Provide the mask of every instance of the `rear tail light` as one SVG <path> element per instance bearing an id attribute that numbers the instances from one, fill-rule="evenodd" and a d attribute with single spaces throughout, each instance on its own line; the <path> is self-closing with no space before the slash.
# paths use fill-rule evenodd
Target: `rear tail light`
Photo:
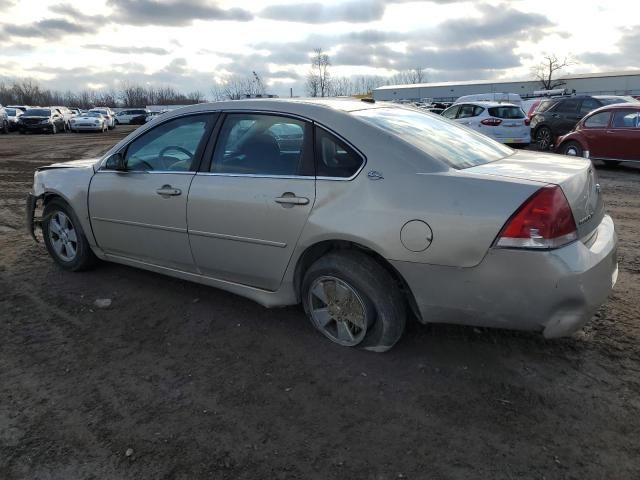
<path id="1" fill-rule="evenodd" d="M 524 121 L 525 126 L 529 126 L 530 124 L 530 118 L 525 118 Z"/>
<path id="2" fill-rule="evenodd" d="M 501 119 L 493 118 L 489 118 L 482 120 L 480 123 L 487 126 L 499 126 L 502 122 L 502 120 Z"/>
<path id="3" fill-rule="evenodd" d="M 525 202 L 508 221 L 501 232 L 496 243 L 496 247 L 517 248 L 548 249 L 557 248 L 576 240 L 577 236 L 576 224 L 569 204 L 560 187 L 556 186 L 548 186 L 540 189 Z"/>

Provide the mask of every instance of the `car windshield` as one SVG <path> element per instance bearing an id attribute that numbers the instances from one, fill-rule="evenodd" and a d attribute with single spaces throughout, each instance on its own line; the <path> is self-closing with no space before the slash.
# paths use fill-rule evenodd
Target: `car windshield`
<path id="1" fill-rule="evenodd" d="M 105 110 L 93 110 L 88 113 L 99 113 L 103 115 L 107 115 L 107 111 Z"/>
<path id="2" fill-rule="evenodd" d="M 556 102 L 552 100 L 542 100 L 535 111 L 537 113 L 542 113 L 549 109 L 551 106 L 555 105 Z"/>
<path id="3" fill-rule="evenodd" d="M 520 119 L 525 118 L 525 114 L 521 108 L 516 106 L 499 106 L 497 107 L 492 107 L 488 109 L 489 114 L 493 117 L 504 119 Z"/>
<path id="4" fill-rule="evenodd" d="M 514 153 L 511 149 L 481 134 L 432 114 L 401 108 L 377 108 L 351 112 L 364 121 L 391 133 L 418 148 L 430 156 L 457 169 L 462 169 L 495 161 Z"/>
<path id="5" fill-rule="evenodd" d="M 98 118 L 102 117 L 102 114 L 98 112 L 88 112 L 87 116 L 90 117 L 98 117 Z"/>
<path id="6" fill-rule="evenodd" d="M 47 109 L 29 109 L 23 114 L 26 116 L 47 116 L 47 117 L 51 115 L 51 110 Z"/>

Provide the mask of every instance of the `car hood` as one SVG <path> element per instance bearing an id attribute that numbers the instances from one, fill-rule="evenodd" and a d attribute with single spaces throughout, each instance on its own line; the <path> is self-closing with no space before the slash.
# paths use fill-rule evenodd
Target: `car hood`
<path id="1" fill-rule="evenodd" d="M 67 168 L 87 168 L 92 167 L 101 159 L 97 158 L 78 160 L 56 163 L 38 168 L 38 170 L 45 170 Z"/>
<path id="2" fill-rule="evenodd" d="M 579 236 L 583 237 L 589 235 L 600 222 L 604 214 L 604 205 L 595 170 L 590 161 L 583 158 L 529 151 L 518 151 L 513 155 L 497 161 L 470 168 L 465 170 L 471 173 L 511 178 L 557 185 L 561 187 L 573 212 Z"/>

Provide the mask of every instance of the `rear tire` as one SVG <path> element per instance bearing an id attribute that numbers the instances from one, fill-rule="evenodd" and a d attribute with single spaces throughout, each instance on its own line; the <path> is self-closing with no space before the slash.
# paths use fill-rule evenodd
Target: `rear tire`
<path id="1" fill-rule="evenodd" d="M 92 268 L 97 262 L 97 258 L 91 249 L 79 220 L 69 205 L 61 199 L 52 199 L 45 207 L 42 229 L 45 245 L 50 255 L 63 269 L 71 271 L 82 271 Z"/>
<path id="2" fill-rule="evenodd" d="M 312 264 L 304 275 L 301 292 L 305 312 L 316 329 L 336 344 L 343 346 L 356 347 L 376 352 L 386 352 L 402 337 L 406 321 L 406 301 L 394 278 L 375 260 L 364 253 L 354 250 L 330 252 Z"/>
<path id="3" fill-rule="evenodd" d="M 583 157 L 584 151 L 580 144 L 574 141 L 569 141 L 561 146 L 560 150 L 562 154 L 570 156 Z"/>
<path id="4" fill-rule="evenodd" d="M 2 133 L 5 134 L 9 134 L 9 125 L 8 121 L 4 121 L 3 124 Z"/>
<path id="5" fill-rule="evenodd" d="M 536 143 L 539 149 L 545 151 L 549 149 L 552 143 L 553 139 L 551 129 L 545 126 L 541 126 L 536 130 L 535 137 Z"/>

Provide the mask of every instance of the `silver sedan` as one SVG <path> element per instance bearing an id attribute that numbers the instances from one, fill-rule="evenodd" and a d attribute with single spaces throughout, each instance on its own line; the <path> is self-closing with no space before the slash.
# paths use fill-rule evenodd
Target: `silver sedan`
<path id="1" fill-rule="evenodd" d="M 612 219 L 606 215 L 595 172 L 589 160 L 531 152 L 518 152 L 442 117 L 407 107 L 350 100 L 249 100 L 199 105 L 176 110 L 136 130 L 99 159 L 56 164 L 37 170 L 27 209 L 31 232 L 39 225 L 47 248 L 56 263 L 70 271 L 88 269 L 99 259 L 125 264 L 225 289 L 271 307 L 302 303 L 313 326 L 337 345 L 387 351 L 401 338 L 407 319 L 539 331 L 549 338 L 569 335 L 587 322 L 607 297 L 617 278 L 616 236 Z M 37 206 L 44 214 L 33 216 Z"/>

